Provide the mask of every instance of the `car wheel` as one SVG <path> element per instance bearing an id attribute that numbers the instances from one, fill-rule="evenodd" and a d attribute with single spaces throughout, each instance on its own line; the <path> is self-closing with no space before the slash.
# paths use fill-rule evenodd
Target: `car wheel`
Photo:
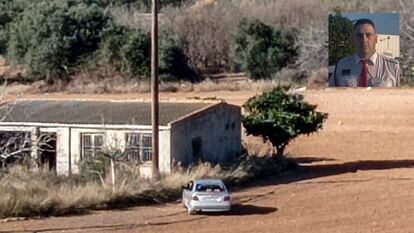
<path id="1" fill-rule="evenodd" d="M 192 209 L 189 207 L 187 207 L 187 211 L 189 215 L 193 215 L 196 214 L 196 211 Z"/>

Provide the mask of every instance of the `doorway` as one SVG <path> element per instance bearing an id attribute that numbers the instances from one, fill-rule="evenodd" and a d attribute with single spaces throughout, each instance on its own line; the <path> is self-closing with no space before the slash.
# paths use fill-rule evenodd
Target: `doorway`
<path id="1" fill-rule="evenodd" d="M 50 171 L 56 171 L 56 141 L 57 137 L 56 133 L 51 133 L 47 132 L 49 133 L 42 133 L 38 141 L 38 156 L 40 164 L 40 167 L 46 168 Z"/>
<path id="2" fill-rule="evenodd" d="M 202 147 L 203 146 L 202 142 L 202 138 L 201 137 L 197 137 L 192 139 L 192 143 L 193 161 L 196 163 L 203 162 Z"/>

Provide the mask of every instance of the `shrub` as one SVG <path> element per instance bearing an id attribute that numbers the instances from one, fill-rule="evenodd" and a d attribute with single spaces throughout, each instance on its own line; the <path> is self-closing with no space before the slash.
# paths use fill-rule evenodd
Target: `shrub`
<path id="1" fill-rule="evenodd" d="M 273 27 L 267 25 L 257 20 L 249 22 L 245 19 L 240 22 L 238 29 L 238 32 L 235 38 L 234 59 L 236 65 L 243 71 L 248 73 L 250 77 L 254 79 L 271 78 L 271 75 L 275 73 L 293 61 L 297 55 L 297 48 L 295 44 L 295 31 Z"/>
<path id="2" fill-rule="evenodd" d="M 112 24 L 111 28 L 105 33 L 104 38 L 101 48 L 101 58 L 103 62 L 110 64 L 116 68 L 120 72 L 129 76 L 134 76 L 149 77 L 150 73 L 150 67 L 151 57 L 150 59 L 151 44 L 150 35 L 142 30 L 128 29 L 124 27 Z M 184 80 L 197 81 L 197 76 L 193 69 L 189 66 L 187 57 L 184 51 L 182 40 L 175 35 L 172 30 L 161 30 L 159 41 L 159 72 L 161 79 L 165 81 Z"/>
<path id="3" fill-rule="evenodd" d="M 184 80 L 194 82 L 199 80 L 194 68 L 189 65 L 189 59 L 184 50 L 185 45 L 182 39 L 178 36 L 169 28 L 165 28 L 161 30 L 159 44 L 159 71 L 161 80 L 165 81 L 169 81 Z"/>
<path id="4" fill-rule="evenodd" d="M 124 42 L 125 42 L 122 46 L 120 50 L 121 60 L 123 64 L 124 70 L 127 74 L 136 75 L 142 75 L 146 77 L 150 76 L 150 60 L 151 62 L 150 53 L 150 45 L 151 41 L 149 35 L 140 31 L 130 31 L 125 34 L 124 38 Z"/>
<path id="5" fill-rule="evenodd" d="M 100 154 L 96 158 L 92 158 L 84 159 L 79 165 L 79 171 L 80 177 L 82 180 L 99 183 L 100 182 L 107 176 L 108 171 L 110 162 L 108 158 Z"/>
<path id="6" fill-rule="evenodd" d="M 303 100 L 303 96 L 298 94 L 290 94 L 286 93 L 287 87 L 277 87 L 271 91 L 265 92 L 261 95 L 250 98 L 243 106 L 245 110 L 246 114 L 243 118 L 243 124 L 248 135 L 261 136 L 264 142 L 270 141 L 276 149 L 279 156 L 283 155 L 284 149 L 291 140 L 302 134 L 309 134 L 314 132 L 321 128 L 324 121 L 328 116 L 328 114 L 315 111 L 317 106 L 309 104 Z"/>
<path id="7" fill-rule="evenodd" d="M 8 38 L 9 36 L 7 26 L 2 26 L 4 25 L 0 26 L 0 55 L 5 55 L 7 50 L 7 45 L 9 38 Z"/>
<path id="8" fill-rule="evenodd" d="M 190 66 L 197 68 L 198 72 L 203 73 L 229 71 L 231 61 L 230 54 L 230 50 L 240 17 L 240 13 L 236 4 L 226 0 L 222 0 L 204 7 L 194 8 L 187 8 L 183 7 L 178 9 L 174 8 L 168 8 L 164 10 L 164 14 L 161 23 L 170 28 L 185 41 L 183 48 L 188 57 Z"/>
<path id="9" fill-rule="evenodd" d="M 21 16 L 12 22 L 10 28 L 10 37 L 8 47 L 8 60 L 14 63 L 22 64 L 26 67 L 28 76 L 32 79 L 40 79 L 45 78 L 49 83 L 53 82 L 55 77 L 62 78 L 67 78 L 72 69 L 76 64 L 79 58 L 89 55 L 98 48 L 101 38 L 101 34 L 107 25 L 108 19 L 103 13 L 103 10 L 94 5 L 88 5 L 75 1 L 66 0 L 62 1 L 45 1 L 38 4 L 33 4 L 24 10 Z"/>
<path id="10" fill-rule="evenodd" d="M 15 20 L 26 8 L 33 4 L 36 4 L 45 0 L 33 0 L 29 1 L 25 0 L 0 0 L 0 53 L 1 55 L 5 55 L 7 51 L 7 45 L 9 38 L 9 24 Z"/>

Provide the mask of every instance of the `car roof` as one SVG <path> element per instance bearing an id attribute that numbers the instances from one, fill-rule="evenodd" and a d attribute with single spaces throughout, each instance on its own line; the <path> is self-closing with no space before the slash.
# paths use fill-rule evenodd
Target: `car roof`
<path id="1" fill-rule="evenodd" d="M 193 181 L 197 184 L 223 184 L 224 186 L 224 182 L 222 180 L 218 179 L 196 179 Z"/>

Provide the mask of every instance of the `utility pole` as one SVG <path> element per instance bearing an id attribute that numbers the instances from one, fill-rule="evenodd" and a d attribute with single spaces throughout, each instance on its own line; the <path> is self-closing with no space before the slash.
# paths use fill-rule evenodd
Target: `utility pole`
<path id="1" fill-rule="evenodd" d="M 151 118 L 152 126 L 152 178 L 156 180 L 159 176 L 159 167 L 158 163 L 159 159 L 159 102 L 158 79 L 158 0 L 152 0 L 152 9 L 151 40 L 151 87 L 152 101 L 151 110 L 152 120 Z"/>

